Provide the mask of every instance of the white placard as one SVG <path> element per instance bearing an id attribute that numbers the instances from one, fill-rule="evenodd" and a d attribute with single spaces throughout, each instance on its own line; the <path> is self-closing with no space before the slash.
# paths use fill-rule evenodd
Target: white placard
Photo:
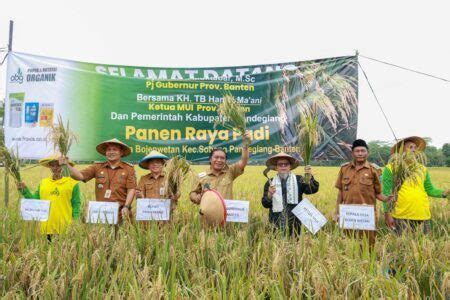
<path id="1" fill-rule="evenodd" d="M 138 199 L 136 209 L 136 220 L 138 221 L 151 220 L 166 221 L 170 220 L 170 216 L 171 200 L 169 199 Z"/>
<path id="2" fill-rule="evenodd" d="M 376 230 L 375 219 L 375 209 L 373 205 L 356 205 L 350 204 L 346 205 L 342 203 L 339 207 L 339 226 L 344 229 L 370 230 Z"/>
<path id="3" fill-rule="evenodd" d="M 249 207 L 249 201 L 235 200 L 225 200 L 226 207 L 227 211 L 227 215 L 226 222 L 231 222 L 248 223 Z"/>
<path id="4" fill-rule="evenodd" d="M 114 224 L 118 224 L 119 203 L 117 202 L 93 201 L 89 201 L 87 219 L 87 223 L 91 223 Z"/>
<path id="5" fill-rule="evenodd" d="M 327 222 L 326 218 L 308 199 L 304 198 L 292 211 L 292 212 L 302 223 L 311 233 L 316 234 Z"/>
<path id="6" fill-rule="evenodd" d="M 20 211 L 22 220 L 27 221 L 39 221 L 43 222 L 48 220 L 50 209 L 50 200 L 28 199 L 21 199 L 20 206 Z"/>

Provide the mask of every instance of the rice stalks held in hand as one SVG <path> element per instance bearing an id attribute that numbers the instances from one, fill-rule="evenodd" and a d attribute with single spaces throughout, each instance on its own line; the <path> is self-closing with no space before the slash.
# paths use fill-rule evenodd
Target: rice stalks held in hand
<path id="1" fill-rule="evenodd" d="M 51 142 L 55 151 L 59 152 L 63 157 L 67 157 L 68 153 L 69 153 L 70 149 L 74 142 L 78 142 L 78 136 L 74 132 L 70 130 L 69 122 L 68 120 L 66 126 L 63 122 L 61 115 L 58 115 L 58 122 L 50 127 L 50 131 L 46 139 Z M 63 170 L 63 176 L 66 177 L 71 175 L 68 169 L 67 165 L 64 165 Z"/>
<path id="2" fill-rule="evenodd" d="M 306 166 L 310 165 L 310 163 L 315 147 L 320 144 L 321 139 L 320 126 L 318 122 L 318 115 L 313 113 L 309 110 L 304 110 L 300 117 L 300 123 L 298 126 L 298 142 L 300 150 L 300 154 Z M 305 180 L 308 184 L 310 182 L 311 178 L 310 174 L 305 174 Z"/>
<path id="3" fill-rule="evenodd" d="M 239 103 L 236 100 L 231 94 L 225 94 L 223 97 L 223 102 L 219 105 L 217 109 L 219 120 L 215 122 L 215 127 L 219 124 L 228 129 L 239 132 L 243 137 L 246 131 L 246 127 L 245 108 Z M 248 141 L 246 141 L 247 145 L 248 147 Z"/>
<path id="4" fill-rule="evenodd" d="M 388 208 L 389 212 L 393 211 L 395 207 L 399 192 L 404 182 L 408 181 L 414 184 L 420 184 L 420 180 L 421 176 L 424 171 L 424 165 L 426 165 L 426 157 L 424 153 L 419 151 L 415 152 L 405 152 L 402 145 L 397 153 L 392 154 L 388 162 L 389 167 L 390 165 L 393 181 L 393 188 L 392 192 L 393 196 L 393 200 L 388 203 Z"/>
<path id="5" fill-rule="evenodd" d="M 180 190 L 181 186 L 187 177 L 187 174 L 191 172 L 191 167 L 189 162 L 183 157 L 179 156 L 175 156 L 166 162 L 165 169 L 166 176 L 165 177 L 165 184 L 166 188 L 165 197 L 167 197 L 170 195 L 176 195 Z"/>
<path id="6" fill-rule="evenodd" d="M 13 149 L 8 149 L 5 145 L 1 145 L 3 146 L 0 146 L 0 154 L 1 158 L 4 162 L 5 170 L 8 174 L 12 176 L 16 184 L 16 185 L 22 181 L 21 179 L 20 168 L 20 159 L 18 153 L 18 149 L 16 149 L 15 153 Z"/>

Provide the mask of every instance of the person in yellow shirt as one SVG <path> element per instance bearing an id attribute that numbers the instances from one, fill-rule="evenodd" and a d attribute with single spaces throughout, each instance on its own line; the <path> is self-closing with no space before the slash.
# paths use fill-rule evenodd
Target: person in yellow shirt
<path id="1" fill-rule="evenodd" d="M 62 177 L 62 167 L 58 161 L 59 155 L 54 155 L 40 160 L 39 164 L 50 169 L 52 175 L 46 178 L 42 179 L 35 192 L 31 192 L 24 182 L 19 183 L 18 188 L 24 198 L 33 199 L 41 199 L 50 201 L 50 212 L 48 221 L 41 222 L 40 229 L 42 234 L 46 234 L 49 241 L 51 241 L 53 235 L 64 233 L 74 218 L 77 220 L 80 218 L 80 207 L 81 205 L 79 185 L 77 181 L 69 177 Z M 68 162 L 72 165 L 74 163 Z"/>
<path id="2" fill-rule="evenodd" d="M 392 212 L 389 214 L 387 205 L 383 202 L 386 223 L 389 228 L 394 229 L 397 234 L 402 234 L 403 231 L 407 229 L 417 230 L 418 226 L 423 226 L 423 233 L 429 233 L 431 229 L 431 217 L 429 197 L 442 198 L 446 198 L 449 192 L 449 189 L 444 190 L 436 188 L 431 181 L 430 175 L 426 167 L 422 165 L 422 171 L 416 176 L 419 176 L 418 184 L 408 180 L 403 183 L 398 193 L 397 201 Z M 426 141 L 419 137 L 413 136 L 402 140 L 392 147 L 391 154 L 401 150 L 409 152 L 422 151 L 426 148 Z M 392 167 L 388 164 L 384 169 L 382 176 L 382 188 L 384 196 L 392 194 L 393 184 Z"/>

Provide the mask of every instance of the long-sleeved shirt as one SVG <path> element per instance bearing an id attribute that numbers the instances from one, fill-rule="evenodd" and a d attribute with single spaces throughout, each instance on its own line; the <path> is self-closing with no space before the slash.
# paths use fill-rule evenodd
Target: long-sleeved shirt
<path id="1" fill-rule="evenodd" d="M 272 207 L 272 199 L 268 199 L 269 182 L 266 182 L 262 199 L 262 206 L 269 209 L 269 222 L 276 225 L 278 227 L 283 229 L 286 222 L 286 220 L 289 227 L 289 231 L 292 235 L 294 229 L 299 232 L 301 223 L 299 219 L 291 212 L 297 204 L 291 204 L 287 203 L 287 195 L 286 180 L 281 180 L 282 191 L 283 205 L 283 212 L 273 212 Z M 319 189 L 319 183 L 312 176 L 310 183 L 305 183 L 302 176 L 296 174 L 296 178 L 298 186 L 298 195 L 299 203 L 302 199 L 302 194 L 312 194 L 316 193 Z"/>
<path id="2" fill-rule="evenodd" d="M 72 221 L 72 219 L 79 219 L 81 202 L 80 191 L 78 182 L 69 177 L 64 177 L 55 181 L 50 177 L 42 180 L 33 194 L 28 187 L 22 191 L 22 195 L 26 198 L 31 199 L 35 199 L 50 200 L 50 212 L 48 220 L 40 225 L 42 234 L 59 234 L 64 232 Z"/>
<path id="3" fill-rule="evenodd" d="M 418 184 L 410 180 L 405 181 L 398 192 L 397 202 L 392 213 L 393 217 L 398 219 L 419 220 L 427 220 L 431 219 L 430 205 L 428 196 L 439 198 L 443 198 L 444 190 L 438 189 L 432 184 L 430 175 L 426 167 L 424 165 L 422 171 L 418 175 L 417 180 Z M 393 190 L 393 177 L 390 165 L 387 165 L 384 169 L 382 176 L 382 186 L 383 194 L 387 196 L 391 195 Z M 383 202 L 384 211 L 387 212 L 387 204 Z"/>

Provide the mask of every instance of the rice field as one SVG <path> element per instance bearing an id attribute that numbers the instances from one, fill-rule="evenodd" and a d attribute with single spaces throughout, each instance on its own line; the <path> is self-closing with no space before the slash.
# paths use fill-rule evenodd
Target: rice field
<path id="1" fill-rule="evenodd" d="M 74 223 L 68 234 L 54 239 L 51 245 L 39 232 L 38 223 L 21 221 L 19 217 L 17 192 L 11 187 L 8 209 L 3 204 L 3 169 L 1 169 L 0 240 L 0 294 L 2 298 L 54 298 L 75 299 L 84 298 L 174 299 L 193 298 L 209 299 L 312 298 L 421 298 L 444 299 L 450 297 L 450 272 L 449 263 L 450 249 L 448 216 L 450 205 L 446 199 L 432 199 L 433 229 L 431 235 L 413 234 L 397 237 L 385 228 L 382 214 L 379 213 L 379 229 L 375 250 L 370 253 L 366 244 L 343 235 L 331 220 L 337 192 L 333 185 L 339 169 L 334 167 L 317 167 L 312 169 L 320 184 L 319 193 L 308 198 L 328 217 L 329 223 L 315 236 L 305 231 L 299 238 L 291 238 L 272 232 L 268 224 L 268 211 L 261 206 L 262 189 L 266 179 L 262 175 L 263 167 L 249 166 L 243 175 L 235 181 L 235 199 L 250 201 L 250 224 L 229 224 L 221 230 L 203 229 L 198 218 L 198 208 L 188 200 L 190 182 L 184 183 L 180 203 L 170 224 L 151 223 L 147 226 L 135 222 L 125 224 L 115 233 L 114 228 L 104 225 L 88 225 L 81 222 Z M 38 167 L 23 172 L 23 178 L 30 187 L 35 188 L 40 180 L 50 174 L 47 169 Z M 432 168 L 430 172 L 435 186 L 450 187 L 450 168 Z M 85 216 L 86 202 L 94 197 L 94 183 L 81 184 Z M 145 172 L 137 168 L 139 178 Z M 197 172 L 205 166 L 195 166 Z"/>

